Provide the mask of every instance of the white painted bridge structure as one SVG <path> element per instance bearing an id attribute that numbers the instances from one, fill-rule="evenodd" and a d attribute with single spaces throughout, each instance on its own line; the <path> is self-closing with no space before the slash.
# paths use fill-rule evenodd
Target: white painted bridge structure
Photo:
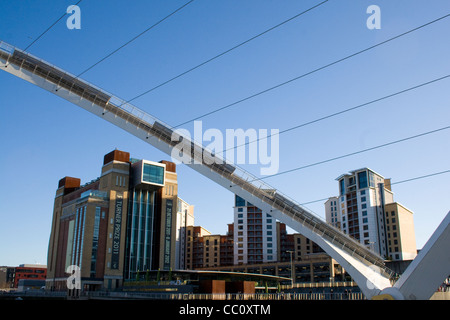
<path id="1" fill-rule="evenodd" d="M 183 162 L 188 166 L 228 190 L 246 200 L 316 243 L 348 272 L 368 299 L 429 299 L 442 282 L 450 273 L 450 212 L 446 217 L 420 253 L 394 285 L 391 280 L 392 273 L 386 267 L 383 259 L 375 253 L 354 239 L 328 224 L 309 210 L 244 170 L 215 155 L 188 137 L 174 134 L 173 128 L 147 113 L 103 90 L 47 62 L 4 42 L 0 41 L 0 69 L 25 80 L 63 98 L 136 136 L 154 147 L 171 156 L 174 147 L 184 146 L 183 150 L 192 150 L 189 155 L 184 154 L 180 161 L 188 156 L 190 163 Z"/>

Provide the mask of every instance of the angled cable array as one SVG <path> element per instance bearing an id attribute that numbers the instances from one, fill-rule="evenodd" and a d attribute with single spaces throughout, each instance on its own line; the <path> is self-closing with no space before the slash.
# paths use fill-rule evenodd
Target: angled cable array
<path id="1" fill-rule="evenodd" d="M 223 154 L 230 150 L 234 149 L 264 140 L 268 139 L 273 136 L 282 134 L 310 125 L 350 112 L 390 98 L 406 93 L 437 82 L 450 78 L 450 74 L 444 76 L 436 78 L 408 88 L 383 96 L 361 104 L 329 114 L 310 121 L 299 124 L 282 130 L 276 133 L 261 137 L 254 140 L 248 141 L 242 144 L 217 152 L 217 154 Z"/>
<path id="2" fill-rule="evenodd" d="M 190 0 L 166 16 L 155 23 L 126 42 L 93 64 L 77 75 L 78 78 L 93 68 L 107 59 L 142 36 L 149 31 L 174 15 L 195 1 L 196 0 Z"/>
<path id="3" fill-rule="evenodd" d="M 26 51 L 38 41 L 49 31 L 61 20 L 66 16 L 66 12 L 61 16 L 54 22 L 45 30 L 35 39 L 23 50 Z M 76 5 L 80 4 L 83 0 L 79 0 L 75 5 Z"/>
<path id="4" fill-rule="evenodd" d="M 282 175 L 296 171 L 326 163 L 334 161 L 348 157 L 382 148 L 396 144 L 414 139 L 436 133 L 446 130 L 450 129 L 450 126 L 446 126 L 441 128 L 436 129 L 422 133 L 410 136 L 400 139 L 379 145 L 372 147 L 360 150 L 339 156 L 324 160 L 316 162 L 306 165 L 294 168 L 273 174 L 258 178 L 252 181 L 263 180 Z"/>
<path id="5" fill-rule="evenodd" d="M 128 100 L 127 99 L 127 103 L 131 102 L 159 88 L 187 74 L 215 60 L 223 56 L 240 47 L 245 45 L 254 40 L 292 21 L 313 10 L 321 6 L 330 0 L 325 0 L 291 17 L 272 27 L 228 49 L 187 70 L 147 90 Z"/>
<path id="6" fill-rule="evenodd" d="M 320 67 L 285 81 L 276 85 L 270 87 L 246 97 L 231 103 L 215 109 L 181 123 L 172 128 L 177 128 L 184 125 L 196 120 L 206 117 L 241 103 L 269 92 L 306 77 L 315 73 L 323 70 L 359 55 L 369 51 L 419 30 L 426 27 L 445 19 L 450 17 L 450 13 L 445 15 L 426 23 L 395 36 L 371 46 L 339 59 Z"/>

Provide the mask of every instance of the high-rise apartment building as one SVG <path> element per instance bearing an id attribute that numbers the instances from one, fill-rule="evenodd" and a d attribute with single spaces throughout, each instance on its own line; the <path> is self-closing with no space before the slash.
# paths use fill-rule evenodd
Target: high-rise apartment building
<path id="1" fill-rule="evenodd" d="M 187 250 L 186 255 L 187 269 L 217 270 L 231 272 L 244 272 L 287 277 L 293 277 L 295 282 L 328 281 L 332 278 L 342 279 L 344 275 L 342 268 L 315 243 L 299 233 L 289 234 L 286 225 L 263 213 L 256 207 L 235 195 L 234 216 L 234 222 L 228 225 L 228 232 L 224 235 L 212 234 L 201 226 L 187 226 Z"/>
<path id="2" fill-rule="evenodd" d="M 339 210 L 339 198 L 337 197 L 330 197 L 325 203 L 325 207 L 326 221 L 336 228 L 340 229 L 341 225 L 340 217 L 341 217 L 340 213 L 338 212 Z"/>
<path id="3" fill-rule="evenodd" d="M 49 244 L 46 287 L 50 289 L 66 290 L 67 268 L 74 265 L 80 268 L 81 283 L 84 290 L 94 290 L 103 288 L 112 289 L 122 286 L 124 280 L 135 278 L 139 271 L 176 268 L 177 262 L 176 252 L 178 227 L 178 184 L 175 164 L 167 161 L 155 162 L 144 160 L 131 159 L 128 152 L 115 150 L 105 155 L 100 177 L 82 186 L 78 178 L 66 177 L 60 180 L 55 198 L 52 226 Z"/>
<path id="4" fill-rule="evenodd" d="M 269 262 L 277 261 L 277 247 L 276 220 L 268 214 L 264 213 L 258 208 L 235 194 L 234 219 L 234 264 L 251 264 Z"/>
<path id="5" fill-rule="evenodd" d="M 228 231 L 226 235 L 212 235 L 205 229 L 199 226 L 191 226 L 187 228 L 188 242 L 187 256 L 188 269 L 213 270 L 231 272 L 243 272 L 286 277 L 293 277 L 295 282 L 321 282 L 333 279 L 339 280 L 344 279 L 344 272 L 341 267 L 316 244 L 300 234 L 288 234 L 286 224 L 279 222 L 275 222 L 276 226 L 272 231 L 272 236 L 277 239 L 271 243 L 276 246 L 277 257 L 272 261 L 265 262 L 261 259 L 246 259 L 254 263 L 241 263 L 242 259 L 236 259 L 236 254 L 240 254 L 239 243 L 234 243 L 235 228 L 242 224 L 239 220 L 235 223 L 228 224 Z"/>
<path id="6" fill-rule="evenodd" d="M 403 231 L 401 232 L 405 235 L 403 243 L 395 247 L 391 245 L 389 229 L 398 228 L 398 226 L 391 226 L 392 222 L 386 215 L 386 205 L 394 204 L 390 181 L 379 174 L 368 168 L 364 168 L 341 175 L 337 179 L 339 186 L 339 196 L 329 198 L 325 203 L 325 211 L 326 221 L 359 241 L 375 252 L 387 259 L 399 260 L 402 257 L 410 257 L 415 256 L 416 248 L 411 211 L 401 209 Z M 395 208 L 405 208 L 397 205 Z M 395 253 L 392 249 L 398 249 Z"/>
<path id="7" fill-rule="evenodd" d="M 272 237 L 277 239 L 271 243 L 277 247 L 273 250 L 278 254 L 272 261 L 264 261 L 261 259 L 237 259 L 236 255 L 240 255 L 239 244 L 234 242 L 234 229 L 236 224 L 228 224 L 228 231 L 226 235 L 212 234 L 204 228 L 199 226 L 189 226 L 187 229 L 187 269 L 209 268 L 244 265 L 241 260 L 254 262 L 244 264 L 246 265 L 252 265 L 264 263 L 288 262 L 292 260 L 295 261 L 311 261 L 311 256 L 319 254 L 325 255 L 325 252 L 315 243 L 299 233 L 288 234 L 287 230 L 287 226 L 283 223 L 276 221 L 275 226 L 271 233 Z"/>
<path id="8" fill-rule="evenodd" d="M 397 202 L 393 202 L 385 205 L 386 230 L 387 236 L 388 250 L 391 260 L 412 260 L 416 257 L 417 253 L 415 233 L 410 231 L 414 229 L 413 216 L 413 212 Z"/>

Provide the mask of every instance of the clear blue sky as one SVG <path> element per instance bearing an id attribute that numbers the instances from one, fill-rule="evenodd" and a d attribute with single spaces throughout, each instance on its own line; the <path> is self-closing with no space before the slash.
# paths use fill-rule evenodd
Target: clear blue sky
<path id="1" fill-rule="evenodd" d="M 46 263 L 54 197 L 59 179 L 67 175 L 81 178 L 83 184 L 99 176 L 104 154 L 116 148 L 130 152 L 133 157 L 157 161 L 169 158 L 133 136 L 64 100 L 5 72 L 0 72 L 0 134 L 1 140 L 0 171 L 0 265 L 17 265 L 23 263 Z M 330 63 L 450 13 L 450 2 L 446 0 L 421 1 L 411 0 L 331 0 L 314 10 L 198 69 L 134 101 L 135 105 L 171 125 L 176 125 Z M 285 129 L 450 74 L 450 45 L 448 41 L 450 17 L 422 29 L 306 77 L 202 119 L 204 129 Z M 197 0 L 83 75 L 84 79 L 124 99 L 130 99 L 322 1 L 318 0 Z M 280 135 L 280 172 L 447 126 L 450 118 L 450 78 L 422 88 Z M 83 0 L 81 4 L 81 30 L 68 30 L 65 17 L 29 49 L 31 53 L 74 74 L 78 74 L 186 2 L 181 0 L 125 1 Z M 338 193 L 336 177 L 351 170 L 368 167 L 394 182 L 450 169 L 449 130 L 265 180 L 301 203 L 327 198 Z M 449 210 L 450 173 L 393 186 L 394 199 L 413 211 L 418 249 L 423 246 Z M 2 1 L 0 7 L 0 39 L 23 49 L 61 16 L 73 1 Z M 213 233 L 225 233 L 233 218 L 233 195 L 185 166 L 179 166 L 179 196 L 195 206 L 195 222 Z M 374 3 L 381 8 L 381 30 L 368 30 L 366 8 Z M 323 201 L 307 205 L 319 216 L 324 217 Z M 247 165 L 246 170 L 258 174 L 259 165 Z"/>

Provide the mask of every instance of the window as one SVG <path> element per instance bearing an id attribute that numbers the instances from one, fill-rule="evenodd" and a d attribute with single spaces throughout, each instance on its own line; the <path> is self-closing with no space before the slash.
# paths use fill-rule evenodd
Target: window
<path id="1" fill-rule="evenodd" d="M 245 206 L 245 200 L 242 198 L 236 195 L 235 196 L 235 206 L 237 207 L 241 207 Z"/>
<path id="2" fill-rule="evenodd" d="M 369 173 L 369 181 L 370 179 L 369 183 L 370 187 L 375 187 L 374 177 L 374 173 L 370 172 Z"/>
<path id="3" fill-rule="evenodd" d="M 339 182 L 340 190 L 340 195 L 344 195 L 345 193 L 345 179 L 341 179 Z M 345 200 L 340 200 L 343 201 Z"/>
<path id="4" fill-rule="evenodd" d="M 365 216 L 367 216 L 367 212 L 365 209 L 363 212 L 362 210 L 362 215 Z"/>
<path id="5" fill-rule="evenodd" d="M 362 203 L 362 209 L 366 209 L 367 207 L 368 206 L 364 203 L 363 205 Z"/>
<path id="6" fill-rule="evenodd" d="M 349 180 L 349 186 L 351 186 L 355 184 L 355 182 L 354 177 L 350 177 Z"/>
<path id="7" fill-rule="evenodd" d="M 367 172 L 365 171 L 358 173 L 358 184 L 360 189 L 367 188 L 368 186 L 367 176 Z"/>
<path id="8" fill-rule="evenodd" d="M 361 195 L 365 195 L 366 193 L 365 189 L 364 191 L 363 189 L 360 193 Z"/>
<path id="9" fill-rule="evenodd" d="M 364 195 L 362 198 L 361 196 L 361 201 L 364 202 L 366 201 L 366 197 Z"/>
<path id="10" fill-rule="evenodd" d="M 144 163 L 143 172 L 143 178 L 142 176 L 143 181 L 153 183 L 160 184 L 164 184 L 164 167 L 152 165 L 150 164 Z"/>

